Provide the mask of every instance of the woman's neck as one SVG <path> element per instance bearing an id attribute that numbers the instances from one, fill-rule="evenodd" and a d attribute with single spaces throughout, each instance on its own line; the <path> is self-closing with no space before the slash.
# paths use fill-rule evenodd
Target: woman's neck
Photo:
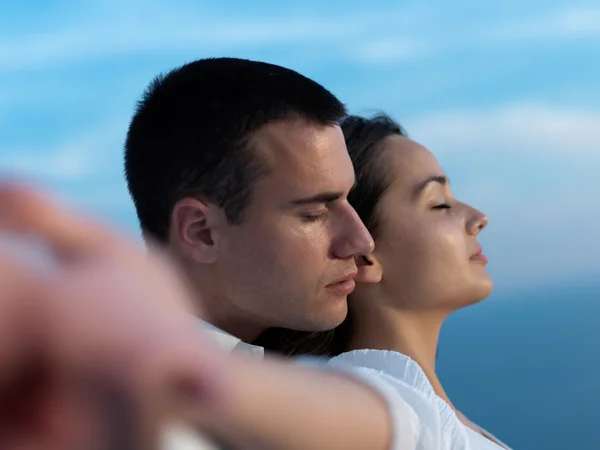
<path id="1" fill-rule="evenodd" d="M 430 382 L 436 394 L 452 406 L 435 372 L 437 351 L 441 326 L 449 312 L 420 309 L 402 310 L 381 305 L 376 308 L 365 308 L 355 312 L 353 317 L 351 335 L 347 350 L 368 349 L 390 350 L 399 352 L 413 359 L 421 368 Z"/>
<path id="2" fill-rule="evenodd" d="M 459 420 L 466 426 L 487 438 L 503 446 L 494 438 L 486 434 L 455 408 L 446 393 L 435 371 L 436 356 L 441 328 L 442 324 L 451 311 L 436 311 L 423 309 L 403 310 L 379 305 L 375 308 L 371 302 L 368 308 L 358 310 L 354 308 L 351 334 L 347 350 L 369 349 L 388 350 L 396 351 L 408 356 L 416 362 L 424 372 L 437 396 L 444 400 L 456 413 Z"/>

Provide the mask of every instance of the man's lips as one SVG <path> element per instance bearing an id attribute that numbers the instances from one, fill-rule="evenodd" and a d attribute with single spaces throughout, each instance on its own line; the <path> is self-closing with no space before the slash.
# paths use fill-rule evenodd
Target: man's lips
<path id="1" fill-rule="evenodd" d="M 354 271 L 338 279 L 331 283 L 326 286 L 327 289 L 339 295 L 348 295 L 354 291 L 356 284 L 354 279 L 358 272 Z"/>
<path id="2" fill-rule="evenodd" d="M 353 271 L 337 279 L 331 283 L 326 286 L 330 286 L 338 284 L 347 281 L 354 280 L 354 279 L 357 275 L 357 270 L 353 270 Z"/>

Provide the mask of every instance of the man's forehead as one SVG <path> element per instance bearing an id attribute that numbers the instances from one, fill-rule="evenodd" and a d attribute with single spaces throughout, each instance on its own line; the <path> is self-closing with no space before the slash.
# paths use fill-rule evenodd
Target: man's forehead
<path id="1" fill-rule="evenodd" d="M 315 125 L 301 121 L 267 124 L 254 138 L 253 146 L 269 169 L 269 174 L 264 180 L 266 184 L 274 185 L 279 184 L 281 189 L 296 190 L 300 188 L 305 192 L 318 192 L 322 190 L 346 190 L 354 183 L 354 172 L 350 158 L 348 154 L 342 132 L 338 126 L 329 126 Z"/>
<path id="2" fill-rule="evenodd" d="M 329 159 L 340 154 L 348 156 L 342 131 L 338 125 L 324 125 L 316 124 L 300 119 L 294 119 L 271 122 L 260 128 L 254 135 L 252 141 L 253 146 L 265 160 L 273 165 L 278 165 L 286 163 L 300 163 L 309 164 Z"/>

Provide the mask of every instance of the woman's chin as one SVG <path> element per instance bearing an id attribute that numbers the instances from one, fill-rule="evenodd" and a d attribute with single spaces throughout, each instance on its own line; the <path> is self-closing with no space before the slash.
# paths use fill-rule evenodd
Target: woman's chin
<path id="1" fill-rule="evenodd" d="M 468 289 L 466 289 L 464 295 L 461 296 L 460 301 L 460 305 L 457 305 L 457 309 L 479 303 L 489 297 L 493 290 L 494 286 L 493 280 L 488 276 L 484 277 L 478 277 L 478 279 L 472 281 Z"/>
<path id="2" fill-rule="evenodd" d="M 472 303 L 476 303 L 480 302 L 484 300 L 491 295 L 492 291 L 493 291 L 494 285 L 492 278 L 486 273 L 486 277 L 481 277 L 481 279 L 477 280 L 477 284 L 473 290 L 473 299 Z"/>

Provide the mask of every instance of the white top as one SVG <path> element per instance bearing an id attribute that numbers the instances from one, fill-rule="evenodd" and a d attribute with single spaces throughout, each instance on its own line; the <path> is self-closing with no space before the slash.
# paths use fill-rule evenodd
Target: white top
<path id="1" fill-rule="evenodd" d="M 498 450 L 502 448 L 464 425 L 456 416 L 450 406 L 435 394 L 432 387 L 421 368 L 411 358 L 396 352 L 372 350 L 360 350 L 345 353 L 328 361 L 321 359 L 306 357 L 298 359 L 299 364 L 319 370 L 345 374 L 362 382 L 376 391 L 387 402 L 394 427 L 390 450 Z M 217 450 L 216 446 L 188 427 L 182 426 L 171 428 L 165 437 L 162 449 L 169 450 Z M 210 340 L 227 353 L 245 353 L 260 360 L 264 357 L 264 348 L 244 343 L 238 338 L 203 321 L 202 326 Z"/>
<path id="2" fill-rule="evenodd" d="M 398 352 L 377 350 L 357 350 L 344 353 L 330 360 L 329 364 L 337 368 L 353 367 L 361 373 L 365 381 L 378 379 L 380 384 L 387 385 L 385 396 L 391 409 L 396 428 L 403 428 L 394 430 L 395 440 L 393 450 L 419 450 L 423 449 L 450 450 L 491 450 L 510 449 L 503 444 L 498 445 L 465 425 L 459 420 L 454 411 L 443 399 L 436 395 L 431 384 L 420 366 L 409 357 Z M 496 439 L 482 429 L 481 432 L 493 439 Z M 410 436 L 405 436 L 408 428 Z M 406 412 L 407 406 L 410 411 Z"/>
<path id="3" fill-rule="evenodd" d="M 201 321 L 201 324 L 208 338 L 216 344 L 220 348 L 227 353 L 246 354 L 254 358 L 260 359 L 264 359 L 264 348 L 246 343 L 240 339 L 206 322 Z"/>

